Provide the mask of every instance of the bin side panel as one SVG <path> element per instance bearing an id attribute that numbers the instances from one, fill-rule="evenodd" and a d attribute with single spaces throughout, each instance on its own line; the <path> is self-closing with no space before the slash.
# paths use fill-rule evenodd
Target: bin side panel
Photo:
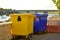
<path id="1" fill-rule="evenodd" d="M 34 21 L 34 32 L 39 32 L 39 22 L 38 21 Z"/>
<path id="2" fill-rule="evenodd" d="M 32 33 L 33 33 L 33 23 L 34 17 L 33 16 L 29 16 L 28 19 L 28 30 L 29 34 Z"/>

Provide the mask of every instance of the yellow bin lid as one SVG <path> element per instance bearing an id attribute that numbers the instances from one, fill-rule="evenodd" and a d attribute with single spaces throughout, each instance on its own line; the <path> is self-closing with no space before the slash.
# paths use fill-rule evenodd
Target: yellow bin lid
<path id="1" fill-rule="evenodd" d="M 15 16 L 17 15 L 20 16 L 34 16 L 34 14 L 32 13 L 26 13 L 22 14 L 24 13 L 20 14 L 16 13 L 18 14 L 10 14 L 10 16 L 16 15 Z"/>

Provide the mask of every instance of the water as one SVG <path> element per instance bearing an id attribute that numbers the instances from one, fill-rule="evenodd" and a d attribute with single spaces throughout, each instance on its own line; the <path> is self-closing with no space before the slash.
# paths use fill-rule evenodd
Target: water
<path id="1" fill-rule="evenodd" d="M 3 22 L 4 22 L 10 19 L 10 17 L 5 15 L 1 15 L 3 16 L 0 16 L 0 21 Z"/>

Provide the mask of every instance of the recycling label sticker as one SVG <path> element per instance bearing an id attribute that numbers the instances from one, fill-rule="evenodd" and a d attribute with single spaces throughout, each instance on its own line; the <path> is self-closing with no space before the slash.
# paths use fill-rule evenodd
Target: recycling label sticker
<path id="1" fill-rule="evenodd" d="M 39 21 L 39 18 L 36 18 L 36 21 Z"/>

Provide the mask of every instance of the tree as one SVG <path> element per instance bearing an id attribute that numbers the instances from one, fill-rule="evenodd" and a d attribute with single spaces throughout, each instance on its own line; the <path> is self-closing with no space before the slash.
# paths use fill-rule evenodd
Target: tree
<path id="1" fill-rule="evenodd" d="M 8 9 L 0 8 L 0 10 L 11 10 L 13 9 Z"/>
<path id="2" fill-rule="evenodd" d="M 0 8 L 0 10 L 3 10 L 3 8 Z"/>
<path id="3" fill-rule="evenodd" d="M 56 6 L 59 10 L 59 17 L 60 15 L 60 0 L 52 0 Z"/>
<path id="4" fill-rule="evenodd" d="M 0 10 L 11 10 L 13 9 L 8 9 L 0 8 Z"/>

